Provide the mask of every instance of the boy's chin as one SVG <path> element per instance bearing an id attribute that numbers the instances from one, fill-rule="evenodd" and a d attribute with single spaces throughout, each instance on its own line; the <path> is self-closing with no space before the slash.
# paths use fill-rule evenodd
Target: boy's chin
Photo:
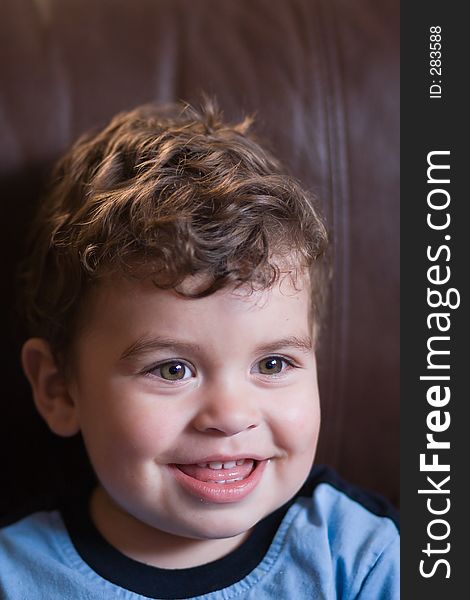
<path id="1" fill-rule="evenodd" d="M 192 539 L 203 540 L 219 540 L 235 538 L 238 536 L 242 537 L 244 541 L 249 535 L 251 531 L 256 523 L 247 529 L 233 528 L 227 527 L 218 529 L 212 532 L 200 532 L 200 535 L 192 536 L 191 535 Z"/>
<path id="2" fill-rule="evenodd" d="M 199 540 L 218 540 L 234 538 L 240 536 L 244 539 L 259 522 L 274 511 L 268 508 L 258 511 L 248 508 L 241 510 L 239 508 L 230 515 L 228 510 L 218 511 L 209 511 L 203 516 L 199 515 L 198 518 L 191 522 L 185 521 L 178 524 L 174 523 L 172 528 L 167 522 L 167 532 L 174 535 L 185 538 Z"/>
<path id="3" fill-rule="evenodd" d="M 214 518 L 206 523 L 199 523 L 194 526 L 187 529 L 183 537 L 201 540 L 208 540 L 227 539 L 245 535 L 247 537 L 254 526 L 267 515 L 262 514 L 259 518 L 255 518 L 251 515 L 244 518 L 230 519 L 226 517 L 220 518 Z"/>

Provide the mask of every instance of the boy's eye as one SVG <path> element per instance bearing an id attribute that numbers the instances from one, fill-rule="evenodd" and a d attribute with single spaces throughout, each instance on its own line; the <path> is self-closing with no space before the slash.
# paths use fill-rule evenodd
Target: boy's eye
<path id="1" fill-rule="evenodd" d="M 163 363 L 155 367 L 150 372 L 166 380 L 173 381 L 177 381 L 181 380 L 186 379 L 192 376 L 192 373 L 189 368 L 185 363 L 178 361 L 172 361 Z"/>
<path id="2" fill-rule="evenodd" d="M 273 374 L 277 374 L 283 371 L 286 364 L 288 364 L 286 360 L 280 357 L 272 356 L 262 359 L 258 364 L 258 368 L 260 373 L 269 375 Z"/>

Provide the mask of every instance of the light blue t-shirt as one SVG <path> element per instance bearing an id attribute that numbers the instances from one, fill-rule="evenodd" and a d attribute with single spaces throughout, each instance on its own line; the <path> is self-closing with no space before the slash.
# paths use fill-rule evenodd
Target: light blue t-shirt
<path id="1" fill-rule="evenodd" d="M 250 564 L 255 542 L 249 540 L 232 554 L 212 563 L 191 569 L 173 570 L 158 569 L 132 561 L 107 544 L 93 527 L 89 518 L 86 525 L 69 525 L 69 521 L 60 510 L 34 512 L 0 530 L 0 600 L 112 600 L 116 599 L 137 600 L 148 598 L 194 598 L 211 600 L 289 600 L 326 599 L 397 600 L 399 596 L 399 536 L 397 528 L 385 504 L 344 483 L 333 473 L 324 469 L 316 469 L 305 487 L 310 496 L 300 494 L 283 509 L 256 564 Z M 262 538 L 268 528 L 267 524 L 258 528 L 258 538 Z"/>

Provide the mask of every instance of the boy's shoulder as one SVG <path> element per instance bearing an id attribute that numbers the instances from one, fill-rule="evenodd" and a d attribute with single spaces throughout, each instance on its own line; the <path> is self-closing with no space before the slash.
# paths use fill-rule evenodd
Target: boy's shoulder
<path id="1" fill-rule="evenodd" d="M 230 597 L 229 591 L 241 599 L 264 600 L 274 597 L 284 599 L 309 597 L 330 598 L 368 598 L 395 599 L 399 597 L 399 573 L 397 512 L 386 500 L 344 482 L 334 471 L 324 467 L 315 467 L 310 477 L 294 499 L 285 506 L 273 532 L 270 546 L 260 554 L 260 559 L 248 573 L 240 573 L 239 579 L 233 577 L 234 561 L 227 557 L 201 567 L 181 570 L 180 583 L 186 575 L 188 580 L 202 577 L 216 566 L 220 581 L 224 581 L 224 568 L 232 579 L 222 592 L 208 590 L 198 596 L 188 588 L 186 597 L 203 597 L 213 600 Z M 79 539 L 80 531 L 69 533 L 60 510 L 53 510 L 51 504 L 43 503 L 42 509 L 27 515 L 18 515 L 0 530 L 0 591 L 5 593 L 14 590 L 16 595 L 6 595 L 10 598 L 34 597 L 51 599 L 74 590 L 84 598 L 111 598 L 119 590 L 126 589 L 128 598 L 170 597 L 137 587 L 137 578 L 142 582 L 149 573 L 132 571 L 133 565 L 121 564 L 115 578 L 98 576 L 96 566 L 76 550 L 84 541 Z M 106 548 L 94 547 L 89 533 L 87 542 L 96 556 L 111 561 L 113 555 L 105 553 Z M 254 547 L 256 532 L 246 553 L 251 555 L 258 550 Z M 119 579 L 128 565 L 130 575 L 126 583 Z M 258 526 L 258 538 L 263 537 L 270 528 Z M 242 546 L 238 551 L 236 564 L 241 564 L 244 559 Z M 153 570 L 154 578 L 163 577 L 162 570 Z"/>
<path id="2" fill-rule="evenodd" d="M 299 493 L 294 504 L 296 512 L 290 537 L 292 549 L 306 560 L 310 557 L 317 557 L 314 568 L 325 581 L 329 579 L 339 588 L 344 587 L 342 595 L 337 588 L 338 597 L 360 598 L 399 598 L 399 513 L 391 503 L 381 496 L 346 482 L 332 469 L 322 466 L 314 468 L 309 478 Z"/>
<path id="3" fill-rule="evenodd" d="M 323 516 L 324 520 L 323 525 L 335 536 L 344 534 L 354 530 L 357 526 L 368 524 L 373 528 L 378 525 L 398 535 L 400 530 L 399 519 L 399 511 L 385 498 L 381 495 L 345 481 L 338 473 L 329 467 L 321 465 L 313 468 L 309 477 L 296 496 L 294 502 L 302 504 L 307 512 Z M 359 523 L 349 523 L 348 532 L 339 527 L 344 518 L 349 520 L 352 516 L 359 519 Z"/>
<path id="4" fill-rule="evenodd" d="M 271 553 L 278 545 L 280 550 L 276 560 L 276 571 L 283 575 L 276 580 L 276 598 L 304 598 L 315 597 L 331 599 L 359 599 L 380 598 L 384 600 L 395 600 L 400 597 L 399 552 L 399 527 L 398 512 L 393 505 L 379 495 L 347 483 L 334 470 L 321 466 L 313 469 L 309 478 L 291 503 L 270 548 Z"/>

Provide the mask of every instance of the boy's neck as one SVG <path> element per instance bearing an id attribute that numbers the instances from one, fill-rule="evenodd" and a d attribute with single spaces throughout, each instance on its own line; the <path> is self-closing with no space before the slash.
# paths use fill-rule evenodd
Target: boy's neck
<path id="1" fill-rule="evenodd" d="M 131 559 L 152 566 L 168 569 L 178 569 L 189 568 L 212 562 L 225 556 L 240 546 L 250 535 L 250 530 L 234 537 L 221 539 L 199 539 L 187 538 L 156 529 L 137 519 L 116 505 L 103 488 L 99 485 L 95 489 L 90 497 L 89 509 L 91 518 L 96 528 L 109 544 Z"/>

